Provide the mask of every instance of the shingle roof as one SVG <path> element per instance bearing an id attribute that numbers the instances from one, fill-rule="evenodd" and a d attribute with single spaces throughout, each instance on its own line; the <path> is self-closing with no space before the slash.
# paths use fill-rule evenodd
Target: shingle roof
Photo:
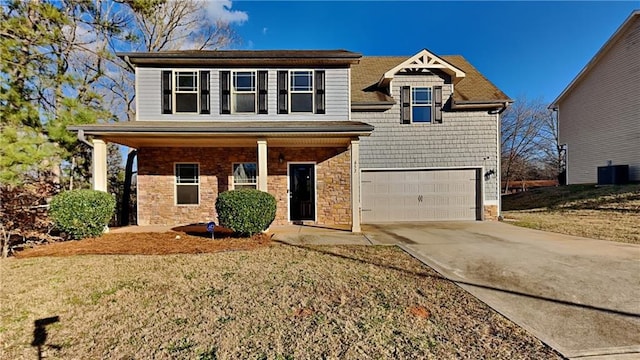
<path id="1" fill-rule="evenodd" d="M 351 91 L 352 103 L 365 103 L 394 102 L 393 98 L 379 91 L 376 86 L 383 74 L 409 58 L 409 56 L 363 56 L 359 63 L 352 65 L 351 69 L 352 86 Z M 459 102 L 500 102 L 511 101 L 509 97 L 488 80 L 463 57 L 458 55 L 441 56 L 442 59 L 465 72 L 466 77 L 454 86 L 454 101 Z"/>
<path id="2" fill-rule="evenodd" d="M 202 64 L 213 65 L 264 65 L 299 64 L 303 65 L 314 64 L 321 64 L 348 65 L 357 62 L 362 54 L 340 49 L 338 50 L 192 50 L 145 52 L 128 52 L 116 53 L 120 58 L 125 59 L 130 63 L 143 66 L 148 65 L 167 64 L 198 65 Z"/>

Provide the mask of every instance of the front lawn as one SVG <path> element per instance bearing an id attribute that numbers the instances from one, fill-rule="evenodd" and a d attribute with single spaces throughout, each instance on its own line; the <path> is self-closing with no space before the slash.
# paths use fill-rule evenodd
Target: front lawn
<path id="1" fill-rule="evenodd" d="M 11 258 L 1 262 L 2 282 L 0 320 L 0 342 L 2 357 L 8 359 L 35 358 L 38 351 L 32 345 L 35 320 L 58 315 L 60 321 L 46 326 L 45 357 L 50 358 L 152 358 L 231 359 L 386 358 L 394 359 L 499 358 L 560 358 L 551 349 L 447 280 L 395 247 L 299 247 L 277 244 L 252 250 L 193 255 L 92 255 L 65 257 Z"/>
<path id="2" fill-rule="evenodd" d="M 640 189 L 640 185 L 615 186 L 573 185 L 538 189 L 510 195 L 502 196 L 503 214 L 505 220 L 520 226 L 561 233 L 598 239 L 640 244 Z"/>

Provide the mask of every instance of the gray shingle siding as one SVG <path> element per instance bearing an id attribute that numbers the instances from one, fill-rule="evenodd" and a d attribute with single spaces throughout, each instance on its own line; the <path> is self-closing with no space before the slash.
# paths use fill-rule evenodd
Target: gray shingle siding
<path id="1" fill-rule="evenodd" d="M 362 168 L 385 168 L 484 167 L 485 172 L 491 170 L 498 174 L 497 141 L 497 114 L 488 114 L 488 111 L 450 111 L 445 107 L 442 124 L 427 123 L 401 124 L 399 94 L 402 86 L 424 86 L 443 85 L 443 101 L 449 99 L 452 89 L 443 78 L 433 75 L 396 75 L 392 83 L 392 96 L 399 101 L 390 109 L 384 112 L 352 112 L 352 120 L 365 122 L 373 125 L 375 129 L 370 137 L 361 138 L 360 160 Z M 494 175 L 484 184 L 484 200 L 497 201 L 499 196 L 498 177 Z"/>
<path id="2" fill-rule="evenodd" d="M 347 120 L 349 116 L 349 70 L 345 68 L 317 69 L 325 71 L 325 100 L 326 114 L 318 114 L 296 113 L 290 114 L 277 114 L 277 71 L 286 69 L 268 69 L 268 114 L 234 114 L 220 115 L 219 71 L 228 69 L 210 69 L 210 104 L 211 114 L 161 114 L 161 70 L 172 70 L 168 68 L 158 68 L 138 67 L 137 72 L 137 120 L 144 121 L 174 120 L 207 121 L 221 120 L 226 121 L 232 120 L 245 121 L 268 120 L 317 120 L 334 121 Z M 194 68 L 190 70 L 203 70 Z"/>

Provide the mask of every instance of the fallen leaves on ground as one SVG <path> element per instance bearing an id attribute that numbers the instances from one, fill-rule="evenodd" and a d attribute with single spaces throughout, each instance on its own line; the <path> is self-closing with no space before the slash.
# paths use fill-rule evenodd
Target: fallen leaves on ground
<path id="1" fill-rule="evenodd" d="M 16 253 L 16 258 L 27 258 L 47 256 L 101 255 L 154 255 L 211 253 L 224 251 L 251 250 L 269 245 L 271 236 L 264 234 L 257 235 L 252 238 L 241 238 L 225 237 L 213 239 L 203 236 L 171 231 L 162 233 L 108 233 L 97 238 L 60 242 L 39 246 Z"/>

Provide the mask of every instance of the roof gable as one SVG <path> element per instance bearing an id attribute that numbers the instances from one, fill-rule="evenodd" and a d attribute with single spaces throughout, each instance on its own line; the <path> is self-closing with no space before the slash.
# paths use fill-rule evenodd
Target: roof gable
<path id="1" fill-rule="evenodd" d="M 454 83 L 465 77 L 465 73 L 461 70 L 426 49 L 423 50 L 402 62 L 391 69 L 385 72 L 379 82 L 381 84 L 393 78 L 396 74 L 404 72 L 421 72 L 426 70 L 437 69 L 442 71 L 451 76 Z"/>
<path id="2" fill-rule="evenodd" d="M 395 68 L 400 64 L 407 62 L 408 58 L 399 56 L 363 56 L 358 64 L 351 65 L 351 94 L 352 104 L 393 104 L 396 100 L 385 92 L 385 88 L 379 83 L 380 77 L 384 74 Z M 485 77 L 463 57 L 459 55 L 446 55 L 438 57 L 466 75 L 454 87 L 453 99 L 456 103 L 481 104 L 485 103 L 502 104 L 513 101 Z"/>

